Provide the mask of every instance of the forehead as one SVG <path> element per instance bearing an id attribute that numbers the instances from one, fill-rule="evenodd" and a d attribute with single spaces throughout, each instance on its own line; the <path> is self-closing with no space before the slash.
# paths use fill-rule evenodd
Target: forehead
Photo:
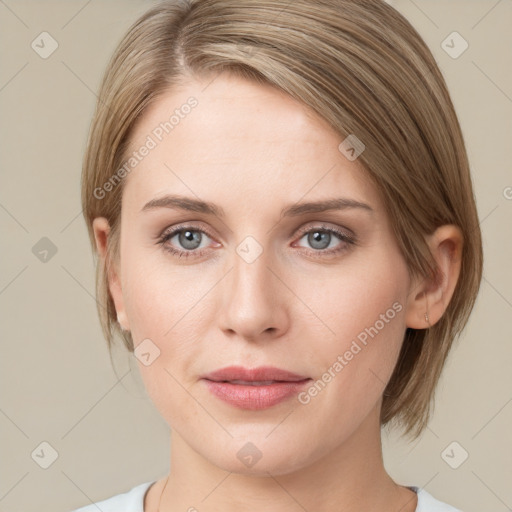
<path id="1" fill-rule="evenodd" d="M 133 132 L 129 148 L 129 155 L 145 146 L 152 147 L 128 175 L 125 190 L 138 204 L 156 195 L 171 191 L 203 196 L 214 188 L 217 198 L 225 187 L 243 193 L 250 192 L 253 200 L 258 193 L 277 200 L 280 192 L 289 191 L 298 199 L 309 191 L 325 195 L 333 189 L 378 200 L 362 166 L 356 161 L 350 161 L 337 149 L 343 138 L 322 119 L 302 104 L 283 92 L 267 84 L 258 84 L 224 73 L 208 80 L 194 79 L 161 95 L 144 114 Z"/>

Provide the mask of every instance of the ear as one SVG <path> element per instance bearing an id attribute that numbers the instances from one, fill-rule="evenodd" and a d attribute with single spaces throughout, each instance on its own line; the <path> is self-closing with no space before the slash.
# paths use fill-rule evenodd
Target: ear
<path id="1" fill-rule="evenodd" d="M 114 302 L 117 314 L 117 318 L 122 330 L 129 330 L 129 325 L 125 310 L 121 284 L 118 271 L 116 265 L 112 264 L 108 272 L 108 282 L 110 293 Z M 93 225 L 92 223 L 97 251 L 102 262 L 101 264 L 106 268 L 105 263 L 108 258 L 107 249 L 108 238 L 110 234 L 110 226 L 107 219 L 103 217 L 98 217 L 93 220 Z"/>
<path id="2" fill-rule="evenodd" d="M 418 279 L 413 286 L 407 303 L 406 322 L 407 327 L 418 329 L 428 328 L 438 322 L 444 313 L 452 297 L 460 272 L 463 237 L 459 228 L 454 225 L 442 225 L 434 233 L 426 238 L 431 252 L 438 266 L 438 272 L 435 280 L 429 279 Z"/>

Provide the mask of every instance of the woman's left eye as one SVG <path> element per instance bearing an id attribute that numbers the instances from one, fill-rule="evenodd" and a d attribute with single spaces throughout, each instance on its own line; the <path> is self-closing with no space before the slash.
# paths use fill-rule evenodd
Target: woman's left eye
<path id="1" fill-rule="evenodd" d="M 351 245 L 355 245 L 356 241 L 355 237 L 351 234 L 328 226 L 309 228 L 304 232 L 300 240 L 305 239 L 310 247 L 320 254 L 330 254 L 337 253 L 346 249 Z"/>

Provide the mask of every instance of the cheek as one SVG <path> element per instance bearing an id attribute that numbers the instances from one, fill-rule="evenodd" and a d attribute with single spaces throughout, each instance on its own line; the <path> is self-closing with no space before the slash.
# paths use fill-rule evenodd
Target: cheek
<path id="1" fill-rule="evenodd" d="M 137 339 L 152 338 L 163 341 L 167 339 L 180 329 L 182 323 L 187 322 L 187 318 L 202 295 L 206 284 L 198 272 L 193 272 L 191 267 L 180 267 L 170 264 L 160 248 L 155 248 L 155 253 L 135 248 L 126 255 L 124 262 L 122 287 L 125 306 L 131 329 Z"/>
<path id="2" fill-rule="evenodd" d="M 408 278 L 407 268 L 398 255 L 390 254 L 375 259 L 373 263 L 360 261 L 341 270 L 339 276 L 323 281 L 321 292 L 311 298 L 314 310 L 320 312 L 319 316 L 329 330 L 322 327 L 321 343 L 315 343 L 315 351 L 312 357 L 318 370 L 315 383 L 302 398 L 301 403 L 333 404 L 341 404 L 331 412 L 340 415 L 340 420 L 345 421 L 348 414 L 364 416 L 380 397 L 391 375 L 397 360 L 405 331 L 405 301 L 407 296 Z M 319 337 L 310 332 L 310 337 L 315 340 Z"/>
<path id="3" fill-rule="evenodd" d="M 168 424 L 174 424 L 178 421 L 192 421 L 197 411 L 190 407 L 190 395 L 188 390 L 198 375 L 194 363 L 201 360 L 201 351 L 205 347 L 200 343 L 205 337 L 206 327 L 211 324 L 211 314 L 209 310 L 207 293 L 216 280 L 210 281 L 206 275 L 193 270 L 193 266 L 174 269 L 162 258 L 150 265 L 144 264 L 146 256 L 137 256 L 136 250 L 124 259 L 125 265 L 123 276 L 123 297 L 138 361 L 139 370 L 148 394 Z"/>

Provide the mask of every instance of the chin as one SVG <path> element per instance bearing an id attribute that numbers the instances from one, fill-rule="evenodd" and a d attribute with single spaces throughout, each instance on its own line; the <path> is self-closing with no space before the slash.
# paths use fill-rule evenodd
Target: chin
<path id="1" fill-rule="evenodd" d="M 315 455 L 307 452 L 303 449 L 297 449 L 297 444 L 285 446 L 276 439 L 274 443 L 262 436 L 259 440 L 253 437 L 253 441 L 246 440 L 230 443 L 220 451 L 207 458 L 215 465 L 223 470 L 242 475 L 268 477 L 269 475 L 276 476 L 292 473 L 312 463 Z"/>

